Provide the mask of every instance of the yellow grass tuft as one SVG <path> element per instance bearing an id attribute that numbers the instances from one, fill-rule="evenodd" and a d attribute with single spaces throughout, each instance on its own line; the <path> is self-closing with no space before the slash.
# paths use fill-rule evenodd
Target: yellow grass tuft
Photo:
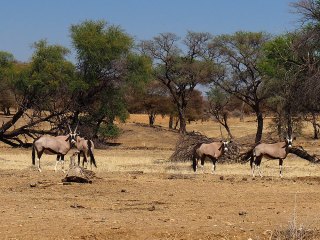
<path id="1" fill-rule="evenodd" d="M 166 173 L 193 174 L 191 166 L 191 162 L 181 163 L 173 163 L 168 160 L 174 150 L 175 144 L 179 136 L 177 132 L 169 131 L 167 127 L 168 118 L 156 117 L 156 124 L 164 126 L 161 128 L 151 128 L 145 125 L 143 126 L 133 123 L 147 123 L 148 119 L 148 115 L 131 115 L 127 123 L 118 124 L 123 131 L 122 135 L 114 141 L 120 145 L 102 150 L 95 150 L 95 156 L 98 167 L 95 171 L 136 171 Z M 31 149 L 14 149 L 2 144 L 0 147 L 0 169 L 22 169 L 31 167 Z M 283 173 L 285 178 L 292 178 L 305 176 L 320 177 L 320 165 L 312 164 L 305 160 L 301 159 L 294 155 L 290 154 L 284 161 L 284 166 Z M 236 138 L 252 134 L 254 134 L 256 129 L 256 123 L 253 117 L 247 117 L 243 123 L 234 118 L 230 120 L 231 129 Z M 293 143 L 297 146 L 303 146 L 308 152 L 320 155 L 319 141 L 314 140 L 309 136 L 312 136 L 312 127 L 307 122 L 302 136 Z M 242 175 L 250 177 L 250 170 L 249 163 L 243 164 L 222 164 L 218 162 L 216 173 L 220 175 Z M 202 122 L 198 121 L 187 125 L 187 129 L 201 132 L 209 137 L 220 137 L 220 128 L 218 123 L 212 121 Z M 264 176 L 279 177 L 279 168 L 278 161 L 262 159 L 261 168 Z M 56 160 L 55 155 L 43 155 L 41 160 L 42 170 L 53 171 Z M 205 173 L 210 173 L 212 164 L 207 160 L 204 167 Z M 69 164 L 70 153 L 65 157 L 67 165 Z M 266 126 L 270 119 L 266 119 Z"/>

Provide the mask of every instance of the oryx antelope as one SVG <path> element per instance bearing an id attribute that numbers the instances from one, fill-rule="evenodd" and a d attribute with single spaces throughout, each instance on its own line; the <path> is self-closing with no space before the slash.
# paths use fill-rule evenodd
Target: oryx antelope
<path id="1" fill-rule="evenodd" d="M 263 157 L 270 159 L 279 159 L 279 165 L 280 177 L 282 177 L 282 169 L 283 161 L 287 156 L 289 152 L 289 150 L 292 146 L 293 139 L 286 136 L 285 141 L 284 141 L 271 144 L 261 143 L 257 145 L 252 149 L 252 153 L 250 157 L 250 165 L 252 173 L 252 176 L 255 177 L 255 168 L 257 165 L 260 177 L 262 177 L 262 175 L 260 167 L 261 161 Z"/>
<path id="2" fill-rule="evenodd" d="M 94 148 L 94 144 L 92 140 L 88 140 L 79 136 L 77 136 L 75 145 L 79 153 L 78 156 L 78 165 L 80 165 L 80 160 L 81 156 L 83 156 L 82 167 L 84 167 L 84 162 L 86 162 L 88 166 L 88 158 L 89 156 L 90 158 L 90 166 L 92 170 L 92 164 L 96 167 L 97 167 L 93 153 Z"/>
<path id="3" fill-rule="evenodd" d="M 76 131 L 77 127 L 73 132 L 70 127 L 68 125 L 70 133 L 66 135 L 54 136 L 48 135 L 44 135 L 40 137 L 33 142 L 32 155 L 32 164 L 35 165 L 35 161 L 36 155 L 37 154 L 38 165 L 38 169 L 41 173 L 40 160 L 40 159 L 43 153 L 45 153 L 51 155 L 57 155 L 56 164 L 54 169 L 57 170 L 57 165 L 59 161 L 62 166 L 62 170 L 64 167 L 64 157 L 76 142 L 77 135 Z M 62 163 L 60 162 L 60 158 L 61 158 Z"/>
<path id="4" fill-rule="evenodd" d="M 207 157 L 210 158 L 213 164 L 212 168 L 212 172 L 213 174 L 216 169 L 216 163 L 219 157 L 223 155 L 225 153 L 224 152 L 228 151 L 228 144 L 232 142 L 233 141 L 219 141 L 221 142 L 204 143 L 200 143 L 195 146 L 193 156 L 193 168 L 194 172 L 196 172 L 199 159 L 201 159 L 201 164 L 202 170 L 203 170 L 205 158 Z"/>

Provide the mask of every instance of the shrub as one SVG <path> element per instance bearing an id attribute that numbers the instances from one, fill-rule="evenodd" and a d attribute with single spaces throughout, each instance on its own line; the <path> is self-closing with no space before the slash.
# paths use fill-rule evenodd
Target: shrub
<path id="1" fill-rule="evenodd" d="M 112 124 L 102 124 L 99 129 L 99 136 L 101 136 L 103 138 L 111 139 L 116 138 L 120 135 L 121 131 L 116 125 Z"/>

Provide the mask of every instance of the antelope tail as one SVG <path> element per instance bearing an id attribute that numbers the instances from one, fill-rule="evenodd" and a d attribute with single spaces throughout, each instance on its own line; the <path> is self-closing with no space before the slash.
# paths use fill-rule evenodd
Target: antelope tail
<path id="1" fill-rule="evenodd" d="M 194 172 L 196 172 L 197 164 L 196 156 L 194 155 L 197 153 L 193 153 L 193 160 L 192 158 L 193 162 L 193 168 Z"/>
<path id="2" fill-rule="evenodd" d="M 240 158 L 240 162 L 243 164 L 249 161 L 250 159 L 250 163 L 251 162 L 254 156 L 253 157 L 254 148 L 256 147 L 251 148 L 249 151 L 248 151 L 242 154 L 241 154 Z"/>
<path id="3" fill-rule="evenodd" d="M 92 149 L 92 144 L 91 140 L 87 140 L 88 144 L 88 148 L 90 157 L 91 164 L 92 162 L 97 169 L 97 167 L 96 163 L 91 147 Z"/>
<path id="4" fill-rule="evenodd" d="M 193 168 L 194 172 L 196 172 L 197 166 L 197 156 L 198 158 L 196 150 L 200 147 L 202 143 L 199 143 L 195 145 L 193 149 L 192 159 L 193 163 Z"/>
<path id="5" fill-rule="evenodd" d="M 33 143 L 32 150 L 32 164 L 35 165 L 35 147 Z"/>

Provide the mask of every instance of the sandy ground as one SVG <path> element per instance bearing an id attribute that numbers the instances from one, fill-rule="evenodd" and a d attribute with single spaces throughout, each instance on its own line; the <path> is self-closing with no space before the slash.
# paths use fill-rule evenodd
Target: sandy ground
<path id="1" fill-rule="evenodd" d="M 268 239 L 275 230 L 287 229 L 293 223 L 299 228 L 315 230 L 320 228 L 320 165 L 315 165 L 291 155 L 284 161 L 284 179 L 278 178 L 278 161 L 262 161 L 263 178 L 252 179 L 248 164 L 218 164 L 216 174 L 210 174 L 211 165 L 207 162 L 203 173 L 193 174 L 190 163 L 175 163 L 168 161 L 177 139 L 177 134 L 159 129 L 142 126 L 138 129 L 128 123 L 121 137 L 117 141 L 121 145 L 103 150 L 95 150 L 98 168 L 94 170 L 97 176 L 91 184 L 79 184 L 63 185 L 61 181 L 65 174 L 60 170 L 54 173 L 55 157 L 45 155 L 41 160 L 42 169 L 41 173 L 31 166 L 31 149 L 16 149 L 0 146 L 0 239 L 183 239 Z M 295 142 L 311 152 L 319 154 L 319 142 L 303 136 Z M 195 124 L 191 127 L 212 136 L 219 134 L 219 128 L 211 123 Z M 234 132 L 240 136 L 251 133 L 255 126 L 250 121 Z M 313 239 L 320 239 L 320 235 L 315 235 Z M 70 153 L 65 157 L 69 161 Z"/>
<path id="2" fill-rule="evenodd" d="M 55 156 L 45 156 L 42 160 L 43 172 L 39 172 L 31 166 L 30 150 L 6 149 L 2 148 L 0 172 L 1 179 L 0 186 L 0 239 L 250 239 L 269 239 L 271 233 L 276 229 L 285 229 L 294 218 L 297 224 L 309 229 L 314 229 L 320 226 L 320 181 L 319 166 L 310 164 L 304 161 L 291 158 L 285 163 L 285 179 L 279 179 L 276 161 L 265 162 L 263 168 L 266 177 L 251 179 L 248 165 L 218 165 L 216 176 L 210 174 L 211 164 L 205 164 L 205 173 L 193 174 L 189 163 L 171 163 L 166 160 L 172 151 L 136 150 L 125 150 L 113 149 L 96 151 L 96 157 L 99 169 L 95 170 L 97 177 L 92 184 L 81 184 L 63 185 L 61 179 L 65 176 L 62 171 L 54 172 Z"/>

